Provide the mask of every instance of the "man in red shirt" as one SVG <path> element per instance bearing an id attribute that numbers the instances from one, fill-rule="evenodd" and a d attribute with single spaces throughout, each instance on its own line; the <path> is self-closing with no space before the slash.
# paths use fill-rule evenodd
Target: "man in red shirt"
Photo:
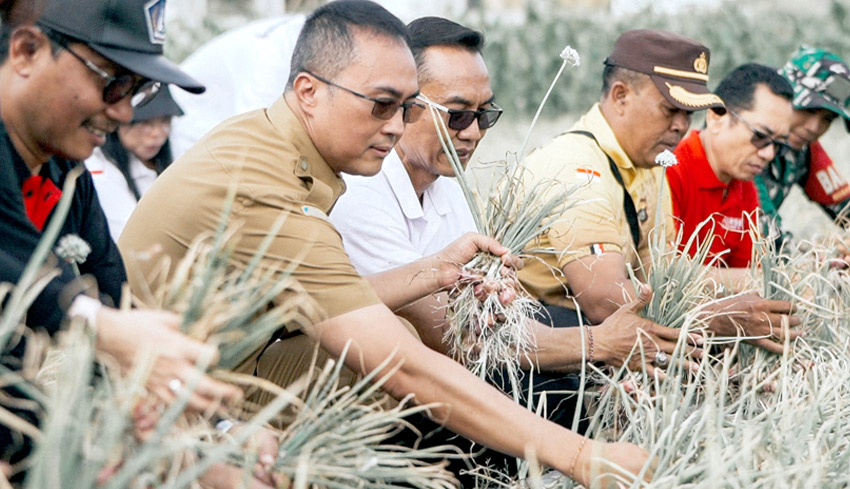
<path id="1" fill-rule="evenodd" d="M 667 173 L 674 209 L 682 235 L 681 247 L 693 256 L 703 246 L 710 246 L 704 263 L 733 268 L 749 266 L 752 250 L 752 233 L 758 230 L 755 212 L 758 207 L 757 193 L 753 180 L 774 158 L 783 154 L 790 148 L 787 143 L 791 123 L 793 90 L 789 83 L 772 68 L 756 64 L 746 64 L 737 68 L 722 80 L 716 91 L 726 104 L 727 112 L 722 115 L 710 110 L 706 116 L 706 127 L 701 131 L 692 131 L 677 147 L 675 153 L 680 162 Z"/>

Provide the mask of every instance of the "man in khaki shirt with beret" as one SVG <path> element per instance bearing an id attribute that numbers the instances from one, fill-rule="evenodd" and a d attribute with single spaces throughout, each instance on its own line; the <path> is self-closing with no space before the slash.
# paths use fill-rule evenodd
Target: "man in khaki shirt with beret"
<path id="1" fill-rule="evenodd" d="M 404 130 L 404 123 L 414 120 L 423 108 L 414 103 L 418 90 L 415 64 L 407 43 L 407 30 L 399 20 L 372 2 L 340 0 L 320 8 L 309 17 L 296 45 L 289 82 L 282 98 L 266 110 L 255 111 L 222 123 L 164 173 L 140 202 L 120 240 L 136 295 L 144 295 L 148 275 L 155 265 L 135 259 L 133 254 L 159 246 L 174 262 L 180 258 L 196 234 L 214 232 L 229 186 L 237 186 L 232 220 L 240 222 L 232 264 L 243 267 L 281 213 L 288 217 L 265 256 L 264 267 L 293 267 L 293 274 L 315 304 L 315 311 L 302 308 L 315 323 L 305 331 L 332 356 L 339 356 L 349 341 L 353 344 L 345 363 L 356 372 L 370 372 L 391 355 L 403 363 L 383 387 L 397 399 L 413 394 L 417 403 L 440 403 L 430 414 L 452 430 L 479 443 L 518 457 L 531 449 L 540 461 L 589 486 L 592 458 L 600 457 L 636 474 L 647 459 L 647 453 L 632 444 L 594 442 L 540 418 L 516 404 L 447 357 L 428 349 L 398 321 L 392 310 L 453 283 L 459 276 L 459 266 L 481 248 L 506 257 L 506 250 L 491 239 L 468 234 L 439 253 L 365 280 L 356 273 L 343 249 L 340 237 L 326 216 L 344 188 L 339 173 L 373 175 Z M 263 354 L 281 358 L 298 350 L 287 346 L 292 338 L 276 343 Z M 271 367 L 266 373 L 282 383 L 287 373 Z M 615 470 L 606 465 L 602 473 Z"/>
<path id="2" fill-rule="evenodd" d="M 544 302 L 555 324 L 578 323 L 575 303 L 592 324 L 600 323 L 636 295 L 627 271 L 629 265 L 641 277 L 649 260 L 650 233 L 660 211 L 666 223 L 666 243 L 675 240 L 669 189 L 655 160 L 664 150 L 672 152 L 689 128 L 692 112 L 709 108 L 723 112 L 724 102 L 707 88 L 710 51 L 707 47 L 686 37 L 663 31 L 643 29 L 624 32 L 618 39 L 612 52 L 604 62 L 602 97 L 571 129 L 528 156 L 526 164 L 533 178 L 550 177 L 570 184 L 577 182 L 586 184 L 575 195 L 579 203 L 563 213 L 559 220 L 533 247 L 554 248 L 555 254 L 540 254 L 541 261 L 533 260 L 518 274 L 524 286 Z M 729 300 L 718 305 L 711 326 L 718 335 L 737 336 L 740 326 L 751 336 L 770 336 L 772 325 L 781 324 L 782 316 L 791 314 L 791 305 L 783 301 L 765 301 L 754 294 Z M 771 338 L 764 338 L 762 344 L 780 349 L 783 337 L 780 333 L 776 344 Z M 799 319 L 792 317 L 791 325 L 797 324 Z"/>

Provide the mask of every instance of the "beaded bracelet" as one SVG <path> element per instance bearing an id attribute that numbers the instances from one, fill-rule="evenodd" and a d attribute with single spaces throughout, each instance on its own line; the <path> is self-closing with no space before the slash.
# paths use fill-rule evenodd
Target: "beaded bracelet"
<path id="1" fill-rule="evenodd" d="M 578 459 L 588 439 L 587 437 L 583 437 L 574 456 L 570 466 L 568 476 L 574 479 L 574 470 Z"/>
<path id="2" fill-rule="evenodd" d="M 588 354 L 587 363 L 591 364 L 594 363 L 594 342 L 592 329 L 588 326 L 586 328 L 588 340 L 589 350 Z"/>

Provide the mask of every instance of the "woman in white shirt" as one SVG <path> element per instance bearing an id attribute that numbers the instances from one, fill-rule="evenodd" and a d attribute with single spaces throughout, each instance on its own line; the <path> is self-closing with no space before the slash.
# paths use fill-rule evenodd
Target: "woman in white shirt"
<path id="1" fill-rule="evenodd" d="M 107 218 L 111 236 L 116 241 L 138 201 L 153 183 L 156 178 L 173 160 L 169 141 L 172 117 L 184 115 L 165 85 L 148 104 L 135 109 L 131 124 L 121 125 L 116 132 L 109 134 L 104 145 L 96 149 L 85 163 L 92 176 L 101 206 Z"/>

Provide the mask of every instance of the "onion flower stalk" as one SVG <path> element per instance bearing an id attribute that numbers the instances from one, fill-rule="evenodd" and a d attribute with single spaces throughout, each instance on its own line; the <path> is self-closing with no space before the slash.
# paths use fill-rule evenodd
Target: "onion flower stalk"
<path id="1" fill-rule="evenodd" d="M 684 238 L 680 230 L 674 243 L 667 243 L 666 221 L 663 203 L 666 170 L 678 163 L 676 156 L 666 149 L 656 156 L 655 163 L 662 168 L 658 196 L 658 206 L 650 246 L 650 265 L 647 280 L 653 292 L 650 302 L 641 313 L 643 317 L 668 327 L 681 328 L 685 324 L 688 313 L 699 305 L 710 300 L 708 269 L 702 264 L 708 261 L 711 241 L 698 242 L 699 231 L 704 227 L 710 225 L 708 221 L 701 223 L 693 234 L 683 243 Z M 629 267 L 631 278 L 636 291 L 641 283 Z M 684 250 L 695 250 L 693 258 Z"/>

